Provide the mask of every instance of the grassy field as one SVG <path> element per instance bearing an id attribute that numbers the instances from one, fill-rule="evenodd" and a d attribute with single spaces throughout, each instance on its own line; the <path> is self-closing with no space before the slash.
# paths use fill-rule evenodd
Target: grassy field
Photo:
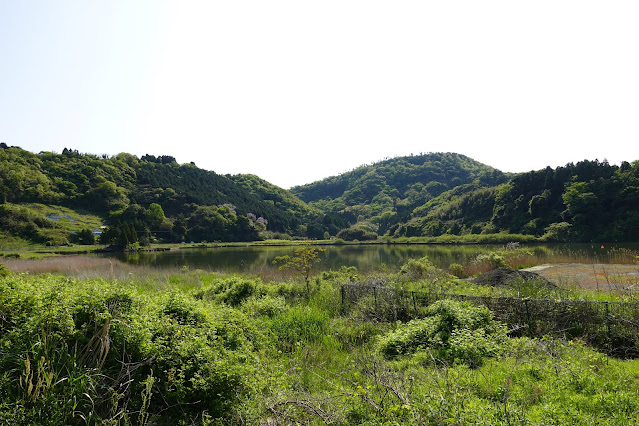
<path id="1" fill-rule="evenodd" d="M 312 276 L 308 285 L 294 274 L 266 277 L 221 274 L 203 271 L 136 268 L 116 261 L 84 256 L 66 256 L 42 260 L 2 259 L 15 272 L 0 279 L 0 424 L 125 424 L 148 425 L 236 424 L 257 425 L 321 424 L 528 425 L 623 425 L 639 423 L 639 361 L 610 358 L 579 340 L 570 341 L 554 338 L 516 338 L 483 307 L 443 300 L 399 321 L 384 319 L 357 305 L 343 310 L 340 297 L 340 284 L 354 282 L 373 283 L 394 288 L 468 290 L 473 285 L 460 283 L 423 261 L 409 263 L 397 274 L 362 276 L 352 267 Z"/>
<path id="2" fill-rule="evenodd" d="M 69 231 L 79 231 L 85 229 L 94 230 L 102 226 L 102 218 L 93 214 L 81 211 L 75 210 L 60 206 L 54 206 L 35 203 L 30 203 L 27 205 L 32 212 L 48 219 L 60 225 L 65 229 Z"/>

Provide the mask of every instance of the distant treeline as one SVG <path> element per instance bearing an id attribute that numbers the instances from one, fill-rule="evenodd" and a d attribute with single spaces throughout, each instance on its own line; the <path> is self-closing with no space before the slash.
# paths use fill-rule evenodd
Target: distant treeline
<path id="1" fill-rule="evenodd" d="M 488 234 L 502 232 L 533 235 L 547 241 L 589 242 L 594 241 L 636 241 L 639 237 L 639 160 L 632 163 L 624 162 L 619 166 L 594 160 L 578 162 L 554 169 L 550 168 L 516 175 L 506 183 L 495 187 L 475 189 L 460 193 L 447 193 L 413 212 L 413 217 L 406 223 L 399 224 L 390 230 L 394 236 L 436 236 L 446 234 Z"/>
<path id="2" fill-rule="evenodd" d="M 34 153 L 0 144 L 0 203 L 21 204 L 35 202 L 86 210 L 100 215 L 108 226 L 101 242 L 118 245 L 145 244 L 150 241 L 250 241 L 265 238 L 341 238 L 345 240 L 368 240 L 380 237 L 431 237 L 498 233 L 526 235 L 548 241 L 635 241 L 639 236 L 639 161 L 618 166 L 596 160 L 514 175 L 504 173 L 459 154 L 449 153 L 431 153 L 391 159 L 360 167 L 344 174 L 287 190 L 275 186 L 254 175 L 221 175 L 198 168 L 194 163 L 178 164 L 174 157 L 146 155 L 140 158 L 124 152 L 115 156 L 96 156 L 65 148 L 61 154 L 49 152 Z M 49 226 L 31 219 L 32 225 L 16 225 L 29 215 L 14 208 L 5 208 L 0 230 L 39 242 L 53 234 L 60 243 L 60 232 L 39 232 Z"/>
<path id="3" fill-rule="evenodd" d="M 349 232 L 357 231 L 394 237 L 435 237 L 451 235 L 486 234 L 504 233 L 530 235 L 545 241 L 587 242 L 592 241 L 636 241 L 639 237 L 639 162 L 623 162 L 620 166 L 612 165 L 605 161 L 583 161 L 554 169 L 550 168 L 513 175 L 507 175 L 462 155 L 451 153 L 430 153 L 417 156 L 397 158 L 358 168 L 350 172 L 307 185 L 292 188 L 292 192 L 311 205 L 324 211 L 346 215 L 355 226 Z"/>
<path id="4" fill-rule="evenodd" d="M 115 156 L 96 156 L 65 148 L 61 154 L 49 152 L 34 153 L 4 144 L 0 150 L 0 203 L 42 203 L 80 209 L 101 215 L 109 227 L 102 237 L 102 242 L 120 245 L 143 243 L 153 240 L 170 242 L 193 241 L 253 241 L 265 235 L 307 238 L 323 238 L 326 233 L 338 233 L 340 220 L 309 207 L 286 191 L 251 175 L 225 176 L 201 169 L 192 164 L 178 164 L 174 157 L 146 155 L 140 158 L 124 152 Z M 34 229 L 45 225 L 31 221 L 32 233 L 19 229 L 14 233 L 23 237 L 37 234 Z M 13 216 L 24 218 L 27 213 L 12 208 Z M 2 226 L 4 231 L 15 230 Z"/>

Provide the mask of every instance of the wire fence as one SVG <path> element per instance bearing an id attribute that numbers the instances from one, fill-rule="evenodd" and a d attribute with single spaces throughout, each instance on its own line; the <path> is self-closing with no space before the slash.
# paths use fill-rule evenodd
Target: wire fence
<path id="1" fill-rule="evenodd" d="M 494 314 L 495 319 L 507 324 L 511 336 L 541 337 L 546 335 L 566 339 L 580 339 L 602 351 L 620 358 L 639 358 L 639 303 L 609 302 L 574 300 L 532 299 L 526 298 L 478 296 L 428 292 L 409 291 L 385 287 L 357 284 L 344 284 L 341 288 L 342 312 L 358 312 L 370 318 L 389 321 L 404 321 L 423 316 L 427 306 L 439 300 L 450 299 L 469 302 L 488 307 Z"/>

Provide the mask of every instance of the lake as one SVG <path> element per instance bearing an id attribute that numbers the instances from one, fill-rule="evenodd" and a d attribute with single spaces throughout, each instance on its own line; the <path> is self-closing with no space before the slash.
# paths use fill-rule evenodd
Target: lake
<path id="1" fill-rule="evenodd" d="M 320 254 L 321 262 L 316 266 L 315 270 L 336 270 L 343 266 L 356 266 L 360 272 L 381 271 L 395 271 L 409 259 L 427 256 L 437 266 L 446 270 L 451 263 L 465 264 L 473 260 L 478 254 L 493 251 L 504 247 L 497 245 L 447 245 L 405 244 L 377 244 L 375 245 L 337 245 L 321 246 L 326 250 Z M 114 257 L 129 264 L 157 267 L 184 267 L 214 271 L 251 273 L 273 267 L 273 261 L 277 256 L 292 255 L 296 246 L 253 246 L 247 247 L 188 248 L 160 252 L 112 253 L 100 256 Z M 554 257 L 553 261 L 588 261 L 594 263 L 614 263 L 615 257 L 626 250 L 639 250 L 639 244 L 615 244 L 607 245 L 602 249 L 600 244 L 529 244 L 521 246 L 533 252 L 539 257 Z"/>

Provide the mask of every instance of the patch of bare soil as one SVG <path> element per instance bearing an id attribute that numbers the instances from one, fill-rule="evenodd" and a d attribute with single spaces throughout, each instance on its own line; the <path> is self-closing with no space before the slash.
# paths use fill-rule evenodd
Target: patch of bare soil
<path id="1" fill-rule="evenodd" d="M 545 264 L 525 269 L 525 271 L 534 272 L 547 279 L 558 286 L 563 288 L 574 287 L 589 289 L 610 290 L 633 289 L 639 291 L 639 265 L 615 264 L 590 264 L 568 263 L 559 263 L 557 264 Z"/>
<path id="2" fill-rule="evenodd" d="M 524 270 L 519 270 L 503 267 L 485 273 L 477 277 L 473 280 L 476 284 L 496 286 L 508 286 L 518 282 L 526 282 L 533 281 L 538 285 L 550 288 L 556 287 L 553 283 L 536 272 Z"/>

